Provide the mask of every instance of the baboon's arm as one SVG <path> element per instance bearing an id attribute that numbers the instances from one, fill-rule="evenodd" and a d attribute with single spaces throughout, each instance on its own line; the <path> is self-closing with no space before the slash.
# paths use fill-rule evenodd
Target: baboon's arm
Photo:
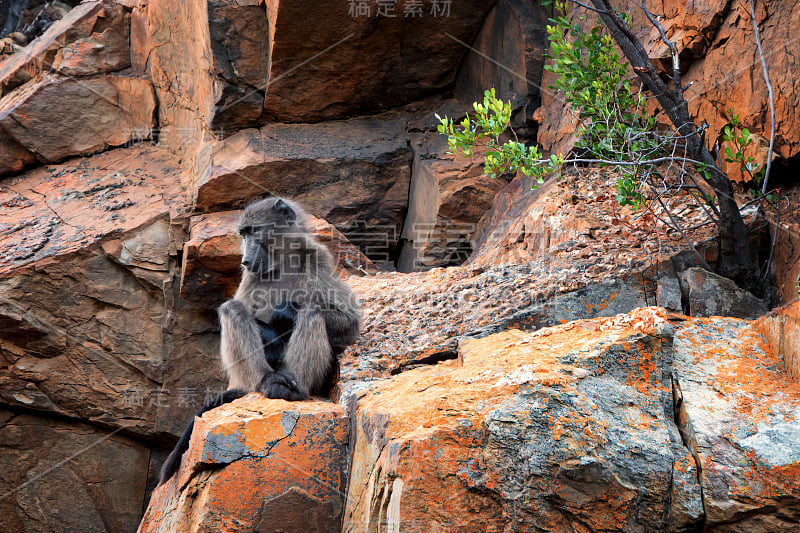
<path id="1" fill-rule="evenodd" d="M 259 330 L 255 319 L 240 300 L 233 299 L 226 302 L 219 308 L 219 313 L 221 325 L 221 344 L 220 348 L 223 365 L 229 379 L 228 389 L 243 389 L 248 392 L 256 391 L 261 379 L 272 371 L 265 358 Z"/>
<path id="2" fill-rule="evenodd" d="M 302 393 L 307 394 L 324 383 L 333 362 L 333 356 L 326 329 L 324 312 L 314 304 L 300 309 L 295 320 L 294 329 L 287 345 L 284 360 L 284 366 L 295 378 Z"/>
<path id="3" fill-rule="evenodd" d="M 342 350 L 347 346 L 353 343 L 358 337 L 360 326 L 360 317 L 357 311 L 353 310 L 346 310 L 332 309 L 325 312 L 325 323 L 328 339 L 331 346 Z"/>

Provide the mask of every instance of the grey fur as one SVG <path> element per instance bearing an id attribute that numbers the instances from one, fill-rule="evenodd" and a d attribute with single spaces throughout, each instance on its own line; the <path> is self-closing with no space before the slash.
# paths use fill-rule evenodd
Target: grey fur
<path id="1" fill-rule="evenodd" d="M 261 392 L 269 397 L 297 399 L 322 391 L 336 365 L 335 356 L 356 339 L 360 328 L 361 314 L 360 307 L 354 295 L 335 273 L 332 257 L 326 248 L 314 240 L 306 226 L 307 215 L 293 202 L 279 198 L 269 198 L 253 203 L 244 210 L 238 228 L 243 238 L 243 272 L 242 279 L 234 298 L 221 306 L 219 312 L 222 327 L 221 358 L 229 379 L 228 387 Z M 287 301 L 296 303 L 299 307 L 292 332 L 286 347 L 283 369 L 279 372 L 269 366 L 264 358 L 256 319 L 269 323 L 276 308 Z M 276 381 L 290 388 L 296 387 L 295 394 L 288 394 L 274 385 Z"/>

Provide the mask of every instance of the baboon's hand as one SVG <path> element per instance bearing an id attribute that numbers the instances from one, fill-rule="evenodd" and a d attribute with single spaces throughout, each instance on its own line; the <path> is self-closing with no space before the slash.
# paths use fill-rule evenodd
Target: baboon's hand
<path id="1" fill-rule="evenodd" d="M 249 317 L 249 313 L 246 306 L 241 300 L 232 299 L 225 302 L 220 306 L 218 311 L 221 316 L 226 316 L 232 319 Z"/>
<path id="2" fill-rule="evenodd" d="M 298 383 L 291 373 L 282 370 L 271 373 L 264 377 L 258 387 L 258 391 L 268 398 L 273 399 L 282 399 L 290 401 L 306 400 L 308 396 L 300 390 Z"/>

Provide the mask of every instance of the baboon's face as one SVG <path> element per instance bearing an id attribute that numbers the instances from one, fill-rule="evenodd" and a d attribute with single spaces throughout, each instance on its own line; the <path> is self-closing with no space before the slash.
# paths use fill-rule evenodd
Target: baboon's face
<path id="1" fill-rule="evenodd" d="M 240 220 L 238 230 L 242 238 L 242 266 L 254 274 L 267 274 L 277 268 L 277 259 L 281 251 L 286 245 L 287 238 L 300 231 L 296 224 L 297 220 L 296 212 L 289 203 L 279 198 L 268 198 L 252 204 L 246 208 Z"/>

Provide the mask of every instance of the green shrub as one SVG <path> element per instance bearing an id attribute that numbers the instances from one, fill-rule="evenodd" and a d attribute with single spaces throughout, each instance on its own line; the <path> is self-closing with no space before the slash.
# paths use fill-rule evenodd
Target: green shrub
<path id="1" fill-rule="evenodd" d="M 584 17 L 573 23 L 568 19 L 568 9 L 565 3 L 555 2 L 562 14 L 552 17 L 547 29 L 550 46 L 548 57 L 552 62 L 544 67 L 558 76 L 551 89 L 561 91 L 580 122 L 575 151 L 587 157 L 566 159 L 561 154 L 544 157 L 538 146 L 528 146 L 518 141 L 516 135 L 510 126 L 511 104 L 497 98 L 494 89 L 485 90 L 483 103 L 474 102 L 474 115 L 468 114 L 459 124 L 447 117 L 436 116 L 439 121 L 438 131 L 447 136 L 451 153 L 461 152 L 468 157 L 472 155 L 476 146 L 486 140 L 485 174 L 492 176 L 520 171 L 536 180 L 533 186 L 541 184 L 545 173 L 556 171 L 565 163 L 595 163 L 615 166 L 620 176 L 615 186 L 617 201 L 622 205 L 642 206 L 647 202 L 651 177 L 661 181 L 661 189 L 669 189 L 668 177 L 692 172 L 691 165 L 707 179 L 709 171 L 707 165 L 686 159 L 684 139 L 673 130 L 658 128 L 654 117 L 647 114 L 647 101 L 641 90 L 632 87 L 627 63 L 623 61 L 609 36 L 598 25 L 583 31 Z M 759 183 L 763 173 L 750 157 L 745 157 L 743 152 L 752 141 L 749 131 L 742 128 L 737 116 L 733 114 L 730 126 L 725 128 L 724 140 L 732 146 L 725 148 L 726 162 L 740 162 L 742 170 Z M 711 207 L 715 204 L 713 198 L 698 187 L 691 187 L 693 195 Z M 510 140 L 502 141 L 503 136 L 510 136 Z"/>

